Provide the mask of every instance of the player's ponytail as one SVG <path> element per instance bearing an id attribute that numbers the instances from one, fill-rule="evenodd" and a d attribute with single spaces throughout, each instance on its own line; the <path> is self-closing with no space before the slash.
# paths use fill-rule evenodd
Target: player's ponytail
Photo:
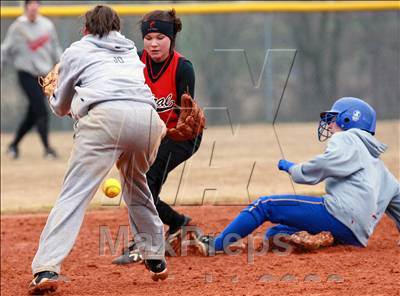
<path id="1" fill-rule="evenodd" d="M 106 35 L 108 35 L 112 31 L 120 31 L 120 25 L 121 21 L 117 13 L 111 8 L 107 6 L 101 5 L 97 5 L 97 6 L 85 13 L 85 29 L 89 34 L 97 35 L 101 38 Z"/>
<path id="2" fill-rule="evenodd" d="M 176 12 L 175 9 L 171 9 L 168 13 L 174 25 L 174 31 L 175 35 L 182 30 L 182 23 L 180 19 L 176 16 Z"/>

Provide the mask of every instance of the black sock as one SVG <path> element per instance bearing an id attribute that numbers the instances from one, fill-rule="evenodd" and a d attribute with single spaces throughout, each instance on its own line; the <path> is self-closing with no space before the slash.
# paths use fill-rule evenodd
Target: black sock
<path id="1" fill-rule="evenodd" d="M 29 110 L 28 113 L 25 118 L 21 123 L 17 131 L 14 139 L 11 145 L 17 147 L 19 143 L 29 130 L 34 126 L 35 120 L 34 116 L 33 115 Z"/>
<path id="2" fill-rule="evenodd" d="M 160 218 L 164 224 L 170 226 L 171 229 L 175 228 L 179 228 L 183 224 L 185 220 L 184 216 L 175 211 L 173 208 L 166 203 L 159 199 L 158 203 L 156 204 L 156 208 L 159 214 Z"/>

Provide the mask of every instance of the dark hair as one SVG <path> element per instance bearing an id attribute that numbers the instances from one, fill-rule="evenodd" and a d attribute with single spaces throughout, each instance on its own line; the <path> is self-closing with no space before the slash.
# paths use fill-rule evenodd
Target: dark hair
<path id="1" fill-rule="evenodd" d="M 181 31 L 182 29 L 182 23 L 180 19 L 176 16 L 176 12 L 174 8 L 168 11 L 159 10 L 155 10 L 148 13 L 143 16 L 140 22 L 141 26 L 144 22 L 154 20 L 169 22 L 173 24 L 174 31 L 173 33 L 173 37 L 171 40 L 171 51 L 175 46 L 175 41 L 177 33 Z"/>
<path id="2" fill-rule="evenodd" d="M 97 6 L 85 13 L 85 28 L 90 34 L 97 35 L 101 38 L 106 35 L 112 31 L 120 31 L 120 25 L 121 21 L 117 13 L 110 7 L 102 5 L 97 5 Z"/>
<path id="3" fill-rule="evenodd" d="M 38 0 L 25 0 L 24 3 L 25 8 L 29 3 L 34 1 L 38 3 L 39 5 L 40 3 L 40 1 Z"/>

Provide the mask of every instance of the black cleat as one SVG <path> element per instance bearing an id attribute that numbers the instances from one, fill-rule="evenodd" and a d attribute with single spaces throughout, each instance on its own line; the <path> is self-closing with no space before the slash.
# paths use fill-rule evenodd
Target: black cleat
<path id="1" fill-rule="evenodd" d="M 192 219 L 191 218 L 187 216 L 182 216 L 184 217 L 184 221 L 181 225 L 177 226 L 169 227 L 168 231 L 165 234 L 165 238 L 166 244 L 169 244 L 177 255 L 179 255 L 182 241 L 185 238 L 182 238 L 182 228 L 190 223 Z M 166 255 L 170 255 L 172 254 L 168 254 Z"/>
<path id="2" fill-rule="evenodd" d="M 58 158 L 58 155 L 56 151 L 52 148 L 48 147 L 48 149 L 47 147 L 44 154 L 44 158 L 53 159 L 53 160 Z"/>
<path id="3" fill-rule="evenodd" d="M 143 261 L 143 257 L 137 247 L 136 243 L 132 240 L 133 241 L 130 241 L 127 249 L 123 250 L 123 253 L 112 261 L 112 264 L 123 265 L 134 263 L 142 263 Z"/>
<path id="4" fill-rule="evenodd" d="M 183 215 L 184 220 L 182 224 L 177 226 L 170 226 L 168 230 L 165 235 L 167 241 L 169 236 L 176 236 L 179 232 L 183 226 L 188 226 L 192 219 L 193 218 Z"/>
<path id="5" fill-rule="evenodd" d="M 18 159 L 19 157 L 19 151 L 17 146 L 11 144 L 11 145 L 8 146 L 7 153 L 12 159 Z"/>
<path id="6" fill-rule="evenodd" d="M 148 259 L 144 261 L 145 263 L 146 268 L 150 271 L 151 277 L 153 281 L 163 280 L 167 279 L 168 275 L 167 265 L 165 260 L 153 259 Z"/>
<path id="7" fill-rule="evenodd" d="M 34 274 L 34 278 L 29 285 L 28 290 L 29 295 L 46 295 L 44 294 L 55 292 L 58 286 L 58 274 L 54 272 L 50 271 L 44 271 Z"/>
<path id="8" fill-rule="evenodd" d="M 200 252 L 202 256 L 211 256 L 215 255 L 215 246 L 214 237 L 209 235 L 203 235 L 197 239 L 196 243 Z"/>
<path id="9" fill-rule="evenodd" d="M 234 242 L 236 243 L 231 243 L 228 245 L 222 250 L 216 250 L 215 245 L 215 237 L 213 236 L 208 235 L 205 235 L 201 236 L 196 239 L 196 243 L 197 249 L 202 256 L 214 256 L 218 254 L 223 254 L 225 253 L 230 254 L 227 252 L 235 252 L 242 251 L 246 249 L 246 247 L 244 243 L 240 241 Z"/>

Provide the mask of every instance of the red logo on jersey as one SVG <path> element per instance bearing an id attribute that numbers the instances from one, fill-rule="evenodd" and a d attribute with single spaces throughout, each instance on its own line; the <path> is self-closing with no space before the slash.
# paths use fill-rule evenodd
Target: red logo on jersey
<path id="1" fill-rule="evenodd" d="M 34 40 L 30 41 L 28 41 L 28 46 L 32 51 L 36 51 L 45 45 L 50 39 L 50 35 L 48 34 L 46 34 Z"/>
<path id="2" fill-rule="evenodd" d="M 165 112 L 171 109 L 174 105 L 173 94 L 171 93 L 166 96 L 167 97 L 156 98 L 157 112 L 160 113 Z"/>

